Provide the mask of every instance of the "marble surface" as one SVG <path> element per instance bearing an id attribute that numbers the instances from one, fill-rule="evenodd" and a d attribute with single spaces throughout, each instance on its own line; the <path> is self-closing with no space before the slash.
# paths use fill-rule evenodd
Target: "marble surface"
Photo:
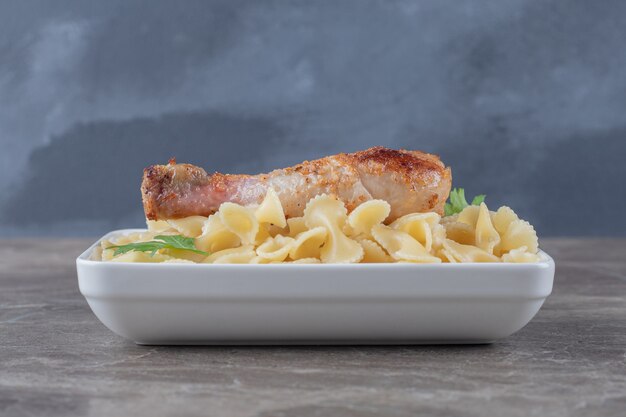
<path id="1" fill-rule="evenodd" d="M 492 345 L 463 346 L 329 347 L 139 347 L 109 332 L 93 315 L 77 288 L 74 258 L 88 244 L 88 240 L 0 240 L 0 416 L 158 416 L 162 415 L 247 417 L 252 416 L 413 416 L 419 414 L 439 416 L 622 416 L 626 407 L 626 240 L 543 240 L 543 246 L 558 262 L 554 291 L 535 319 L 517 334 Z"/>

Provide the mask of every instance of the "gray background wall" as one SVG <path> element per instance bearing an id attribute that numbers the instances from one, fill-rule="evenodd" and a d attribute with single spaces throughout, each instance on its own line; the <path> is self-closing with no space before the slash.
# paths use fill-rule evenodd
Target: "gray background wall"
<path id="1" fill-rule="evenodd" d="M 139 184 L 143 166 L 164 162 L 171 156 L 214 170 L 237 173 L 254 173 L 341 151 L 352 151 L 375 145 L 420 149 L 440 154 L 453 168 L 455 185 L 465 187 L 469 194 L 486 193 L 490 205 L 509 204 L 534 224 L 542 235 L 626 235 L 626 191 L 626 1 L 547 0 L 449 1 L 249 1 L 3 0 L 0 6 L 0 235 L 94 235 L 116 228 L 142 224 Z"/>

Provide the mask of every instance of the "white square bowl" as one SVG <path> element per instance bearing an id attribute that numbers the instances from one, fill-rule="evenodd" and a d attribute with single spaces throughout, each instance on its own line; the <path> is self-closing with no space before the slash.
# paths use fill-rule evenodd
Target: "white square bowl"
<path id="1" fill-rule="evenodd" d="M 383 344 L 489 343 L 518 331 L 532 319 L 552 290 L 555 266 L 552 257 L 541 251 L 541 262 L 526 264 L 497 263 L 447 264 L 231 264 L 117 263 L 90 260 L 90 255 L 98 241 L 77 258 L 79 288 L 94 313 L 109 330 L 138 344 L 158 345 L 197 344 Z M 111 232 L 102 238 L 139 231 L 130 229 Z"/>

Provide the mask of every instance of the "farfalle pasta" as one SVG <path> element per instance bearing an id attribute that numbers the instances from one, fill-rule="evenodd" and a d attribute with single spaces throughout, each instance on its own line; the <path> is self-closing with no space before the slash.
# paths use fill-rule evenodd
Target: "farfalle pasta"
<path id="1" fill-rule="evenodd" d="M 372 227 L 372 234 L 381 247 L 385 249 L 388 254 L 397 261 L 404 261 L 420 263 L 440 263 L 442 260 L 434 256 L 417 240 L 412 237 L 411 235 L 404 231 L 396 230 L 382 224 Z"/>
<path id="2" fill-rule="evenodd" d="M 310 228 L 319 227 L 325 228 L 327 233 L 326 238 L 320 252 L 320 258 L 323 263 L 352 263 L 359 262 L 363 256 L 363 249 L 360 244 L 343 233 L 343 229 L 347 220 L 347 210 L 345 206 L 341 201 L 326 195 L 321 195 L 312 199 L 307 205 L 304 211 L 304 217 L 306 226 Z"/>
<path id="3" fill-rule="evenodd" d="M 195 244 L 197 248 L 203 251 L 211 253 L 217 252 L 222 250 L 236 247 L 240 245 L 241 241 L 240 237 L 224 225 L 220 216 L 215 214 L 208 217 L 203 225 L 202 234 L 195 239 Z"/>
<path id="4" fill-rule="evenodd" d="M 375 241 L 367 238 L 359 239 L 359 242 L 363 248 L 364 254 L 362 261 L 364 263 L 386 263 L 393 262 L 393 258 Z"/>
<path id="5" fill-rule="evenodd" d="M 393 229 L 405 232 L 420 243 L 427 251 L 431 251 L 433 244 L 433 234 L 434 226 L 439 223 L 441 217 L 436 213 L 431 212 L 429 213 L 415 213 L 406 215 L 396 220 L 390 225 Z"/>
<path id="6" fill-rule="evenodd" d="M 290 237 L 279 235 L 268 238 L 256 248 L 256 253 L 260 258 L 267 259 L 270 261 L 276 261 L 283 262 L 289 255 L 294 243 L 294 239 Z"/>
<path id="7" fill-rule="evenodd" d="M 484 262 L 499 262 L 499 258 L 476 246 L 461 244 L 450 239 L 446 239 L 440 252 L 442 256 L 439 257 L 443 260 L 444 258 L 451 262 L 463 263 Z"/>
<path id="8" fill-rule="evenodd" d="M 501 237 L 493 225 L 490 213 L 484 202 L 479 207 L 475 225 L 475 246 L 481 249 L 491 255 L 493 255 L 494 251 L 501 241 Z"/>
<path id="9" fill-rule="evenodd" d="M 303 231 L 296 235 L 289 252 L 289 257 L 294 260 L 316 258 L 321 258 L 321 247 L 325 244 L 328 233 L 326 228 L 322 227 L 316 227 L 311 229 Z"/>
<path id="10" fill-rule="evenodd" d="M 270 188 L 267 193 L 263 201 L 255 211 L 255 215 L 259 223 L 269 223 L 282 228 L 286 227 L 287 224 L 284 212 L 279 198 L 276 192 Z"/>
<path id="11" fill-rule="evenodd" d="M 114 262 L 247 263 L 264 264 L 287 263 L 301 264 L 314 263 L 383 263 L 400 262 L 421 263 L 536 262 L 540 260 L 537 235 L 532 225 L 518 217 L 511 208 L 503 206 L 493 213 L 482 200 L 443 217 L 433 212 L 408 214 L 387 223 L 391 208 L 384 200 L 369 200 L 357 206 L 349 213 L 344 203 L 333 196 L 322 194 L 308 201 L 302 217 L 286 218 L 280 199 L 274 190 L 269 189 L 261 204 L 247 207 L 231 202 L 223 203 L 217 212 L 207 217 L 193 216 L 173 220 L 148 221 L 148 231 L 130 234 L 103 241 L 97 251 L 100 260 Z M 116 248 L 130 244 L 156 244 L 153 250 L 116 252 Z M 182 248 L 170 247 L 158 239 L 181 238 L 187 246 Z"/>
<path id="12" fill-rule="evenodd" d="M 172 228 L 182 235 L 195 238 L 201 235 L 204 224 L 207 218 L 202 216 L 191 216 L 180 219 L 170 220 L 166 221 Z"/>
<path id="13" fill-rule="evenodd" d="M 244 244 L 250 244 L 255 242 L 257 234 L 259 231 L 259 224 L 254 212 L 250 209 L 234 203 L 227 202 L 222 204 L 218 212 L 220 219 L 226 228 L 238 236 Z"/>
<path id="14" fill-rule="evenodd" d="M 507 253 L 502 256 L 503 262 L 520 263 L 526 263 L 537 262 L 540 260 L 539 256 L 535 253 L 529 252 L 527 246 L 521 246 L 521 247 L 514 249 Z"/>
<path id="15" fill-rule="evenodd" d="M 286 230 L 287 235 L 291 237 L 295 237 L 302 232 L 308 230 L 307 226 L 306 226 L 304 217 L 297 217 L 293 218 L 287 219 L 287 232 Z"/>
<path id="16" fill-rule="evenodd" d="M 213 253 L 204 259 L 203 263 L 250 263 L 256 256 L 255 250 L 253 245 L 243 245 L 235 248 L 226 249 Z"/>
<path id="17" fill-rule="evenodd" d="M 381 200 L 371 200 L 357 206 L 350 214 L 348 217 L 348 234 L 353 235 L 362 235 L 365 237 L 371 237 L 371 230 L 373 226 L 380 224 L 388 217 L 391 209 L 389 204 L 385 201 Z"/>

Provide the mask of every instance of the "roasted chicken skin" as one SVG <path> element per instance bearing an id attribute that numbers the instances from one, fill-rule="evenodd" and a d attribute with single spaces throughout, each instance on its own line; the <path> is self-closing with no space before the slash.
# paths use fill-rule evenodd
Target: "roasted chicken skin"
<path id="1" fill-rule="evenodd" d="M 165 220 L 197 215 L 207 216 L 216 212 L 222 202 L 233 202 L 244 205 L 257 204 L 262 201 L 269 186 L 277 192 L 287 217 L 302 216 L 306 204 L 311 198 L 324 193 L 335 196 L 344 202 L 349 212 L 365 200 L 382 199 L 390 203 L 391 211 L 387 223 L 408 213 L 433 211 L 442 214 L 444 204 L 448 197 L 451 185 L 451 170 L 440 161 L 438 156 L 417 151 L 395 150 L 382 147 L 375 147 L 366 150 L 347 154 L 342 153 L 312 161 L 306 161 L 295 166 L 257 175 L 231 175 L 216 173 L 209 175 L 201 168 L 188 164 L 177 164 L 173 159 L 168 165 L 153 165 L 144 170 L 142 186 L 142 197 L 146 218 L 150 220 Z"/>

